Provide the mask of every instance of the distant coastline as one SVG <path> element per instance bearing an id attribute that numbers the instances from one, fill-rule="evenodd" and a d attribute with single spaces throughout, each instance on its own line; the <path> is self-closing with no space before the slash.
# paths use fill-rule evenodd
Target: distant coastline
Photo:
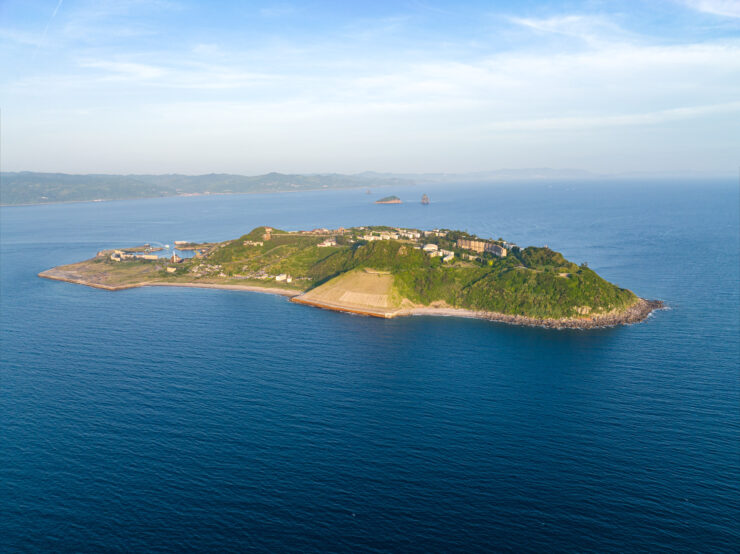
<path id="1" fill-rule="evenodd" d="M 336 187 L 331 189 L 319 188 L 311 188 L 295 190 L 260 191 L 238 192 L 190 193 L 185 193 L 167 196 L 157 196 L 103 199 L 75 200 L 44 202 L 16 203 L 16 204 L 0 203 L 0 207 L 21 207 L 89 203 L 103 203 L 121 201 L 144 200 L 167 199 L 210 196 L 252 195 L 261 194 L 288 194 L 304 192 L 315 192 L 331 190 L 352 190 L 358 188 L 353 186 L 346 187 Z M 411 183 L 403 186 L 415 186 L 415 184 Z M 376 185 L 380 187 L 391 186 L 394 185 Z"/>
<path id="2" fill-rule="evenodd" d="M 416 173 L 389 173 L 367 172 L 352 174 L 289 174 L 273 173 L 251 176 L 228 174 L 189 175 L 177 174 L 156 175 L 76 174 L 36 172 L 0 172 L 0 206 L 6 207 L 81 202 L 92 202 L 225 194 L 259 194 L 327 190 L 366 189 L 396 186 L 491 183 L 496 182 L 524 182 L 573 183 L 595 181 L 646 179 L 686 179 L 686 175 L 656 174 L 638 174 L 606 175 L 572 169 L 533 168 L 520 170 L 508 169 L 462 174 Z M 727 179 L 722 175 L 691 175 L 689 179 Z"/>
<path id="3" fill-rule="evenodd" d="M 226 174 L 189 175 L 107 175 L 27 172 L 3 172 L 0 176 L 0 206 L 4 207 L 82 202 L 102 202 L 107 201 L 235 194 L 257 194 L 351 189 L 372 187 L 407 186 L 417 184 L 414 180 L 368 172 L 357 174 L 291 174 L 271 173 L 254 176 Z"/>

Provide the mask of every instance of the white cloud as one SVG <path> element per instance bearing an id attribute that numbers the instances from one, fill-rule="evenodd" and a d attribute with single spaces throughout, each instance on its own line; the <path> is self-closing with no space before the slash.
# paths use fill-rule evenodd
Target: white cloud
<path id="1" fill-rule="evenodd" d="M 590 140 L 629 136 L 630 146 L 648 152 L 659 146 L 647 138 L 681 124 L 705 129 L 700 133 L 667 139 L 666 151 L 672 142 L 701 145 L 706 152 L 715 147 L 717 159 L 731 148 L 711 142 L 720 134 L 706 130 L 719 122 L 724 134 L 740 111 L 740 39 L 659 43 L 657 39 L 634 35 L 604 16 L 564 15 L 548 18 L 510 18 L 509 32 L 514 41 L 505 48 L 473 46 L 459 35 L 454 48 L 437 44 L 422 49 L 412 36 L 409 49 L 377 46 L 414 30 L 415 21 L 402 16 L 338 25 L 334 33 L 309 41 L 282 36 L 262 40 L 202 35 L 170 47 L 134 40 L 128 49 L 98 47 L 87 42 L 59 57 L 61 62 L 36 71 L 8 73 L 1 82 L 7 132 L 14 137 L 7 154 L 11 160 L 36 137 L 46 137 L 49 151 L 59 158 L 94 148 L 104 125 L 112 152 L 136 151 L 138 158 L 166 170 L 177 170 L 178 156 L 210 163 L 213 170 L 249 171 L 238 167 L 246 150 L 267 169 L 285 169 L 284 159 L 313 164 L 312 169 L 341 169 L 330 164 L 346 163 L 343 169 L 363 170 L 362 159 L 379 159 L 376 169 L 424 169 L 425 158 L 442 170 L 480 168 L 492 162 L 489 153 L 524 160 L 537 143 L 544 155 L 531 165 L 546 165 L 577 150 L 592 152 Z M 366 30 L 359 40 L 347 40 L 348 29 Z M 9 36 L 5 39 L 35 45 L 28 36 Z M 149 31 L 145 26 L 134 24 L 134 30 Z M 568 48 L 554 48 L 564 41 Z"/>
<path id="2" fill-rule="evenodd" d="M 127 62 L 101 61 L 86 61 L 79 65 L 84 68 L 100 69 L 106 73 L 107 78 L 114 80 L 131 80 L 140 81 L 156 79 L 164 75 L 165 71 L 163 68 L 146 64 Z"/>

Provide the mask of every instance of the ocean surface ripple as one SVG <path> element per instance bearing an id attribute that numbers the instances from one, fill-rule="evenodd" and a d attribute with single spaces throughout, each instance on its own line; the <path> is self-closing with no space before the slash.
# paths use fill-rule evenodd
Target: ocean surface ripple
<path id="1" fill-rule="evenodd" d="M 626 182 L 397 188 L 402 205 L 378 206 L 362 191 L 199 197 L 0 208 L 0 552 L 183 551 L 537 551 L 685 551 L 736 552 L 740 544 L 740 247 L 737 185 L 723 182 L 649 183 Z M 635 326 L 584 331 L 523 328 L 469 319 L 412 317 L 387 321 L 314 309 L 262 294 L 201 289 L 143 288 L 114 293 L 36 278 L 37 271 L 89 257 L 104 247 L 179 240 L 221 240 L 236 237 L 261 224 L 293 229 L 371 224 L 458 228 L 527 245 L 546 245 L 644 297 L 665 300 L 670 308 Z M 428 207 L 417 202 L 424 191 L 433 199 Z"/>

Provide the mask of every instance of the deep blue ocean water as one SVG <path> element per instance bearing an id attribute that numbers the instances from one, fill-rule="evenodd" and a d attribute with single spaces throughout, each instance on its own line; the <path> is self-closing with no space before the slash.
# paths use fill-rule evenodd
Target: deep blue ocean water
<path id="1" fill-rule="evenodd" d="M 267 195 L 219 196 L 0 208 L 0 552 L 48 552 L 228 550 L 295 551 L 740 551 L 740 201 L 736 182 L 709 181 L 412 187 L 378 191 L 372 196 L 356 190 Z M 198 289 L 143 288 L 113 293 L 35 277 L 40 270 L 90 257 L 100 248 L 179 240 L 221 240 L 236 237 L 263 223 L 287 229 L 375 224 L 458 228 L 523 244 L 546 245 L 644 297 L 665 300 L 670 307 L 636 326 L 584 331 L 524 328 L 468 319 L 415 317 L 387 321 L 314 309 L 266 294 Z M 371 202 L 384 194 L 397 194 L 408 203 L 378 207 Z M 432 196 L 430 207 L 417 203 L 423 191 Z"/>

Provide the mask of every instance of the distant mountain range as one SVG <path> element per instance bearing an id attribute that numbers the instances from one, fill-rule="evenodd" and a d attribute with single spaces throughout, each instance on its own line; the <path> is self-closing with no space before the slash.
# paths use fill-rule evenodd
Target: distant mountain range
<path id="1" fill-rule="evenodd" d="M 429 184 L 551 180 L 555 181 L 615 178 L 636 178 L 703 177 L 699 174 L 670 172 L 654 173 L 627 173 L 619 175 L 604 175 L 576 169 L 531 168 L 527 169 L 506 169 L 462 174 L 444 173 L 392 173 L 366 172 L 355 174 L 291 174 L 271 173 L 255 176 L 228 174 L 185 175 L 180 174 L 146 175 L 78 174 L 27 172 L 0 172 L 0 204 L 11 205 L 82 201 L 116 200 L 202 194 L 263 193 L 348 188 L 361 188 Z"/>
<path id="2" fill-rule="evenodd" d="M 0 203 L 9 205 L 80 201 L 114 200 L 161 197 L 195 194 L 261 193 L 397 185 L 410 185 L 415 181 L 394 177 L 330 174 L 294 175 L 275 173 L 256 176 L 249 176 L 226 174 L 210 174 L 193 176 L 177 174 L 155 175 L 118 175 L 96 174 L 77 175 L 60 173 L 14 172 L 0 173 Z"/>

